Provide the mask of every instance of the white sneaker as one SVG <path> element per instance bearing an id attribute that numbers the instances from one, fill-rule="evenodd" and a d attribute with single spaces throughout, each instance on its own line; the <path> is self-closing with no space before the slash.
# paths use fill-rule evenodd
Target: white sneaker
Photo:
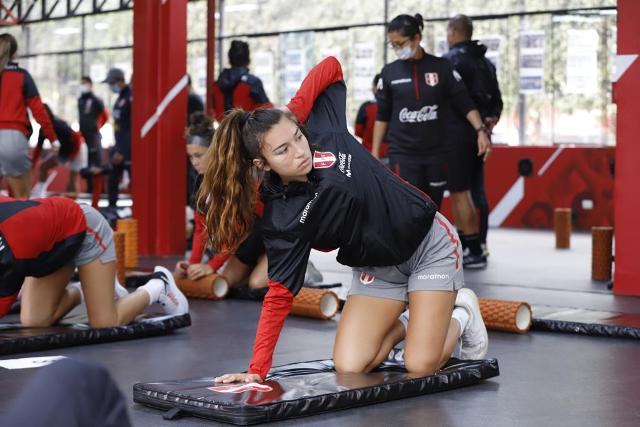
<path id="1" fill-rule="evenodd" d="M 165 283 L 164 289 L 158 299 L 158 303 L 162 306 L 165 313 L 172 315 L 178 315 L 188 313 L 189 309 L 187 299 L 177 286 L 171 272 L 167 269 L 161 266 L 155 266 L 154 271 L 162 274 L 166 279 L 162 279 Z"/>
<path id="2" fill-rule="evenodd" d="M 321 283 L 323 279 L 322 273 L 315 267 L 311 261 L 308 261 L 308 263 L 306 271 L 304 280 L 304 284 L 310 284 Z"/>
<path id="3" fill-rule="evenodd" d="M 461 359 L 472 360 L 482 359 L 486 355 L 488 347 L 488 334 L 482 318 L 477 297 L 471 289 L 463 288 L 458 291 L 455 303 L 455 306 L 466 309 L 470 317 L 465 328 L 462 332 L 460 353 Z"/>

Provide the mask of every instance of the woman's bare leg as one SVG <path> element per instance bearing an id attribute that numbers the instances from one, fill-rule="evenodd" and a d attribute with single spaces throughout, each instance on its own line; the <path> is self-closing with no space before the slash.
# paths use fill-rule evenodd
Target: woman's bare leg
<path id="1" fill-rule="evenodd" d="M 450 357 L 456 345 L 459 334 L 459 323 L 451 318 L 457 292 L 445 291 L 415 291 L 409 293 L 410 309 L 409 323 L 405 343 L 404 361 L 406 369 L 411 373 L 419 375 L 428 375 L 433 373 L 443 366 Z"/>
<path id="2" fill-rule="evenodd" d="M 125 325 L 134 320 L 149 304 L 149 294 L 143 290 L 138 290 L 116 301 L 114 300 L 115 268 L 115 262 L 103 263 L 98 259 L 78 268 L 90 323 L 92 327 L 105 327 Z"/>
<path id="3" fill-rule="evenodd" d="M 77 182 L 78 172 L 76 171 L 70 170 L 69 175 L 69 181 L 68 181 L 66 190 L 70 193 L 76 193 L 76 195 L 78 191 L 77 186 Z"/>
<path id="4" fill-rule="evenodd" d="M 226 279 L 229 286 L 232 287 L 242 287 L 246 285 L 249 276 L 251 271 L 251 267 L 243 263 L 235 256 L 231 256 L 228 261 L 224 268 L 220 274 Z"/>
<path id="5" fill-rule="evenodd" d="M 30 169 L 22 175 L 17 177 L 5 176 L 10 187 L 12 192 L 13 197 L 17 199 L 28 199 L 31 191 L 32 177 Z"/>
<path id="6" fill-rule="evenodd" d="M 54 324 L 80 302 L 80 294 L 77 289 L 66 289 L 74 270 L 73 266 L 64 266 L 55 272 L 47 276 L 40 278 L 29 277 L 25 279 L 22 290 L 20 318 L 22 325 L 26 327 L 47 327 Z"/>
<path id="7" fill-rule="evenodd" d="M 258 260 L 258 262 L 252 271 L 249 277 L 248 285 L 250 289 L 265 288 L 268 284 L 268 264 L 266 255 L 262 255 Z"/>
<path id="8" fill-rule="evenodd" d="M 58 162 L 55 154 L 50 154 L 41 164 L 39 170 L 39 182 L 44 183 L 47 179 L 50 170 L 58 166 Z"/>
<path id="9" fill-rule="evenodd" d="M 404 330 L 400 331 L 398 327 L 403 328 L 398 319 L 406 304 L 402 301 L 359 295 L 350 295 L 343 309 L 337 330 L 333 354 L 336 371 L 340 373 L 353 372 L 351 373 L 367 372 L 376 367 L 387 357 L 392 347 L 403 338 Z"/>

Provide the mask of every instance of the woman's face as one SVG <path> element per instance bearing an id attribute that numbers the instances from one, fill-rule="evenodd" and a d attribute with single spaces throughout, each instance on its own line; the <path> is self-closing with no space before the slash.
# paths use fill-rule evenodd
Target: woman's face
<path id="1" fill-rule="evenodd" d="M 205 163 L 203 160 L 205 154 L 208 149 L 200 145 L 194 144 L 187 144 L 187 152 L 188 158 L 194 168 L 198 174 L 203 174 L 205 169 Z"/>
<path id="2" fill-rule="evenodd" d="M 394 50 L 399 59 L 403 60 L 407 60 L 413 58 L 419 48 L 421 38 L 418 34 L 412 38 L 404 36 L 399 32 L 388 32 L 388 43 L 390 47 Z"/>
<path id="3" fill-rule="evenodd" d="M 307 174 L 312 170 L 312 160 L 310 147 L 308 141 L 299 128 L 293 121 L 286 117 L 282 117 L 278 123 L 271 128 L 268 132 L 264 134 L 261 149 L 261 153 L 264 159 L 257 159 L 253 161 L 255 165 L 262 168 L 267 171 L 271 170 L 278 174 L 285 184 L 291 181 L 307 181 Z"/>

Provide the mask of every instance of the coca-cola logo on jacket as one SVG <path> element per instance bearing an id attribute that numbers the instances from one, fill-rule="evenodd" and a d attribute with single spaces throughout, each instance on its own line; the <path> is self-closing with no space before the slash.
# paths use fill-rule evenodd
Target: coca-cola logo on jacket
<path id="1" fill-rule="evenodd" d="M 430 106 L 425 106 L 420 109 L 416 111 L 412 111 L 405 107 L 400 111 L 399 116 L 399 121 L 403 123 L 418 123 L 425 122 L 438 119 L 437 110 L 439 105 L 432 105 Z"/>

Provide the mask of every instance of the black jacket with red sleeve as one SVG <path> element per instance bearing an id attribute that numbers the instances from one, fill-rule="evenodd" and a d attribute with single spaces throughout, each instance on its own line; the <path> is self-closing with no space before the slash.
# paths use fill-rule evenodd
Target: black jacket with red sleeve
<path id="1" fill-rule="evenodd" d="M 269 100 L 263 87 L 262 81 L 256 76 L 249 73 L 248 69 L 244 67 L 234 67 L 222 71 L 213 87 L 212 94 L 213 116 L 218 122 L 222 121 L 226 112 L 234 108 L 240 108 L 246 111 L 253 111 L 259 108 L 271 108 L 273 105 Z"/>
<path id="2" fill-rule="evenodd" d="M 49 275 L 70 262 L 79 250 L 86 232 L 86 221 L 82 210 L 76 202 L 67 198 L 55 197 L 45 199 L 21 200 L 0 196 L 0 316 L 5 315 L 14 300 L 26 276 L 43 277 Z"/>
<path id="3" fill-rule="evenodd" d="M 21 68 L 15 63 L 8 63 L 4 70 L 0 71 L 0 129 L 12 129 L 20 131 L 28 138 L 31 133 L 31 128 L 26 108 L 30 109 L 34 117 L 42 128 L 47 138 L 51 141 L 58 140 L 52 124 L 41 100 L 35 83 L 31 76 L 25 69 Z"/>
<path id="4" fill-rule="evenodd" d="M 399 264 L 409 259 L 430 228 L 437 208 L 428 197 L 393 174 L 369 154 L 347 130 L 346 115 L 346 88 L 343 82 L 340 64 L 335 58 L 329 57 L 315 67 L 307 77 L 288 107 L 301 123 L 305 123 L 310 135 L 310 141 L 316 149 L 313 153 L 313 169 L 307 182 L 291 182 L 285 187 L 277 176 L 272 176 L 262 189 L 261 195 L 265 205 L 263 218 L 258 222 L 262 231 L 268 259 L 269 277 L 269 290 L 264 301 L 249 371 L 264 378 L 271 366 L 273 353 L 280 331 L 292 305 L 293 297 L 302 287 L 311 248 L 326 250 L 338 249 L 337 262 L 350 266 L 387 266 Z"/>

